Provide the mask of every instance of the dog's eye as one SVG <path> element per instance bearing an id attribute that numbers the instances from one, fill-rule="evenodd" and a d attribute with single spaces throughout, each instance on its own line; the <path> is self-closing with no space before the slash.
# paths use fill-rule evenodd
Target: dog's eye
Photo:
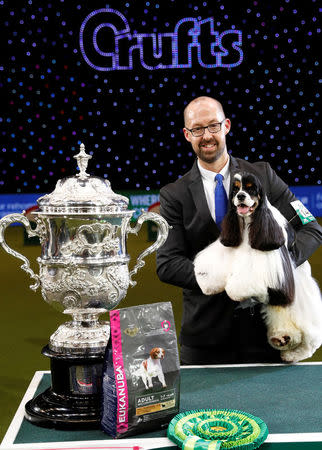
<path id="1" fill-rule="evenodd" d="M 249 182 L 247 183 L 246 184 L 246 188 L 250 188 L 253 187 L 253 184 Z"/>
<path id="2" fill-rule="evenodd" d="M 256 187 L 253 185 L 252 185 L 248 188 L 247 189 L 247 193 L 248 191 L 249 195 L 254 196 L 258 194 Z"/>
<path id="3" fill-rule="evenodd" d="M 235 193 L 236 192 L 240 189 L 241 183 L 239 181 L 235 181 L 233 185 L 232 191 Z"/>

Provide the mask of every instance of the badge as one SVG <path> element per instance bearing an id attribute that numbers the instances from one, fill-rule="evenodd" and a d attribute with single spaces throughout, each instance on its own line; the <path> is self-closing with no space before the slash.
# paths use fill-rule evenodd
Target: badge
<path id="1" fill-rule="evenodd" d="M 303 225 L 304 225 L 317 219 L 315 219 L 315 218 L 310 212 L 304 205 L 301 201 L 297 200 L 290 203 L 292 207 L 293 207 L 300 219 Z"/>

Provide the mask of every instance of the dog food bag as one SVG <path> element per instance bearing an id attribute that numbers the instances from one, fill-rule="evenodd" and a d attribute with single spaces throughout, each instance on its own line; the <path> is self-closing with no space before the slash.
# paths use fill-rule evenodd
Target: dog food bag
<path id="1" fill-rule="evenodd" d="M 162 428 L 166 428 L 169 422 L 179 411 L 180 367 L 175 326 L 171 302 L 160 302 L 158 303 L 136 306 L 110 311 L 110 317 L 111 337 L 107 346 L 103 372 L 103 391 L 101 424 L 103 431 L 115 438 L 121 438 Z"/>

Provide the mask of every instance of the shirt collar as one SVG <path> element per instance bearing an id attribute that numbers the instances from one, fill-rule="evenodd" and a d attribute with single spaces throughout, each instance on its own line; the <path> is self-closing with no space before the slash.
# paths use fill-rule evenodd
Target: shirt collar
<path id="1" fill-rule="evenodd" d="M 215 177 L 217 173 L 213 171 L 208 170 L 204 168 L 200 165 L 199 159 L 198 158 L 197 163 L 198 167 L 200 171 L 201 175 L 203 179 L 208 180 L 213 182 Z M 224 180 L 227 179 L 229 171 L 229 169 L 230 157 L 229 157 L 225 165 L 219 173 L 224 177 Z"/>

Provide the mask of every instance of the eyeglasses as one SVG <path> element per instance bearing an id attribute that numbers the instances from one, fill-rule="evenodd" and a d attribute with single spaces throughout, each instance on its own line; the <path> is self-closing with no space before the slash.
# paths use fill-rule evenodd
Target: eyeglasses
<path id="1" fill-rule="evenodd" d="M 211 134 L 218 133 L 221 129 L 222 123 L 226 120 L 224 119 L 220 122 L 211 124 L 207 126 L 203 127 L 198 127 L 191 129 L 186 128 L 190 133 L 191 131 L 192 136 L 196 137 L 200 137 L 204 135 L 205 131 L 205 129 L 209 129 L 208 130 Z"/>

